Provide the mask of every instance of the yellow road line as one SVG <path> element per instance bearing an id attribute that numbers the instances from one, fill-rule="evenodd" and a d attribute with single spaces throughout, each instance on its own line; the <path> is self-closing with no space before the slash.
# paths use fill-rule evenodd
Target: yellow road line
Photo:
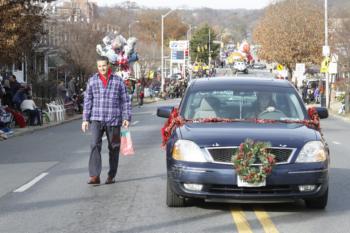
<path id="1" fill-rule="evenodd" d="M 263 209 L 259 208 L 254 208 L 255 214 L 262 226 L 265 232 L 266 233 L 279 233 L 275 226 L 269 217 L 269 215 Z"/>
<path id="2" fill-rule="evenodd" d="M 231 211 L 232 216 L 237 228 L 238 232 L 239 233 L 252 233 L 252 231 L 244 213 L 242 209 L 238 207 L 233 207 Z"/>

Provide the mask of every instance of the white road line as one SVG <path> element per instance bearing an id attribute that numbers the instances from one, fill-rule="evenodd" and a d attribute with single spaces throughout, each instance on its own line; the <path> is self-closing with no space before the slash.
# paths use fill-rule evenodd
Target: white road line
<path id="1" fill-rule="evenodd" d="M 15 190 L 12 192 L 23 192 L 27 190 L 42 179 L 43 178 L 49 174 L 47 173 L 42 173 L 31 181 Z"/>
<path id="2" fill-rule="evenodd" d="M 108 139 L 107 138 L 107 136 L 105 136 L 101 139 L 104 140 Z"/>
<path id="3" fill-rule="evenodd" d="M 131 125 L 133 126 L 139 123 L 139 121 L 135 121 L 134 123 L 133 121 Z"/>
<path id="4" fill-rule="evenodd" d="M 334 144 L 338 145 L 342 144 L 340 142 L 334 141 L 333 142 Z"/>

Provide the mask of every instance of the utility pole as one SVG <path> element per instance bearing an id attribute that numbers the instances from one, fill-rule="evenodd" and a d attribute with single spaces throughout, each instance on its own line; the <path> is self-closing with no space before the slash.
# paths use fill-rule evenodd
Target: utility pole
<path id="1" fill-rule="evenodd" d="M 324 1 L 325 7 L 324 5 L 325 11 L 325 47 L 328 47 L 328 0 L 326 0 Z M 325 73 L 326 83 L 325 93 L 326 97 L 326 108 L 330 108 L 330 95 L 329 79 L 329 75 L 328 71 Z M 326 55 L 325 55 L 326 57 L 330 55 L 331 54 Z"/>
<path id="2" fill-rule="evenodd" d="M 210 28 L 209 26 L 208 32 L 209 36 L 208 34 L 209 42 L 209 47 L 208 45 L 209 50 L 208 65 L 210 70 L 211 58 L 211 42 L 210 44 L 211 40 L 210 32 Z"/>
<path id="3" fill-rule="evenodd" d="M 164 70 L 164 21 L 165 17 L 166 17 L 172 12 L 176 10 L 177 9 L 173 9 L 169 11 L 164 15 L 161 15 L 161 91 L 163 94 L 164 90 L 165 81 Z"/>

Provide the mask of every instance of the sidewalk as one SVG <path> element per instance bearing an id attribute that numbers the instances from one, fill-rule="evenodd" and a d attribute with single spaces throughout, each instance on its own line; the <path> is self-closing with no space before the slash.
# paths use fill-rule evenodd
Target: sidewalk
<path id="1" fill-rule="evenodd" d="M 13 129 L 14 133 L 10 136 L 9 135 L 8 139 L 23 135 L 28 133 L 32 133 L 39 130 L 45 129 L 59 125 L 70 122 L 76 120 L 80 119 L 82 118 L 82 114 L 76 114 L 72 116 L 66 116 L 65 120 L 64 121 L 56 122 L 51 122 L 47 124 L 44 124 L 40 126 L 28 126 L 24 128 L 15 128 Z M 161 99 L 153 97 L 152 99 L 150 98 L 144 98 L 144 104 L 147 104 L 156 102 L 160 100 Z M 133 107 L 137 107 L 138 105 L 136 98 L 135 98 L 132 103 L 132 105 Z"/>
<path id="2" fill-rule="evenodd" d="M 350 113 L 343 114 L 339 114 L 338 111 L 341 105 L 341 103 L 339 102 L 331 102 L 331 105 L 329 110 L 329 114 L 336 118 L 340 119 L 344 121 L 350 122 Z"/>

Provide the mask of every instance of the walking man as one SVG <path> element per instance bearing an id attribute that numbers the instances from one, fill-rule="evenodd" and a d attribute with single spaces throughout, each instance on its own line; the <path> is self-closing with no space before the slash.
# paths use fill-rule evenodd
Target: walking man
<path id="1" fill-rule="evenodd" d="M 82 125 L 82 131 L 86 132 L 90 126 L 92 134 L 91 145 L 91 150 L 89 162 L 89 171 L 90 179 L 87 184 L 97 185 L 100 184 L 100 175 L 102 167 L 101 155 L 102 139 L 104 132 L 106 133 L 108 143 L 109 155 L 109 164 L 110 168 L 108 174 L 105 184 L 110 184 L 115 183 L 115 178 L 117 171 L 119 158 L 120 140 L 120 128 L 123 127 L 127 128 L 131 119 L 131 105 L 126 86 L 121 78 L 113 74 L 108 62 L 108 58 L 104 57 L 97 57 L 97 64 L 98 72 L 89 79 L 85 93 L 84 100 L 83 120 Z"/>

